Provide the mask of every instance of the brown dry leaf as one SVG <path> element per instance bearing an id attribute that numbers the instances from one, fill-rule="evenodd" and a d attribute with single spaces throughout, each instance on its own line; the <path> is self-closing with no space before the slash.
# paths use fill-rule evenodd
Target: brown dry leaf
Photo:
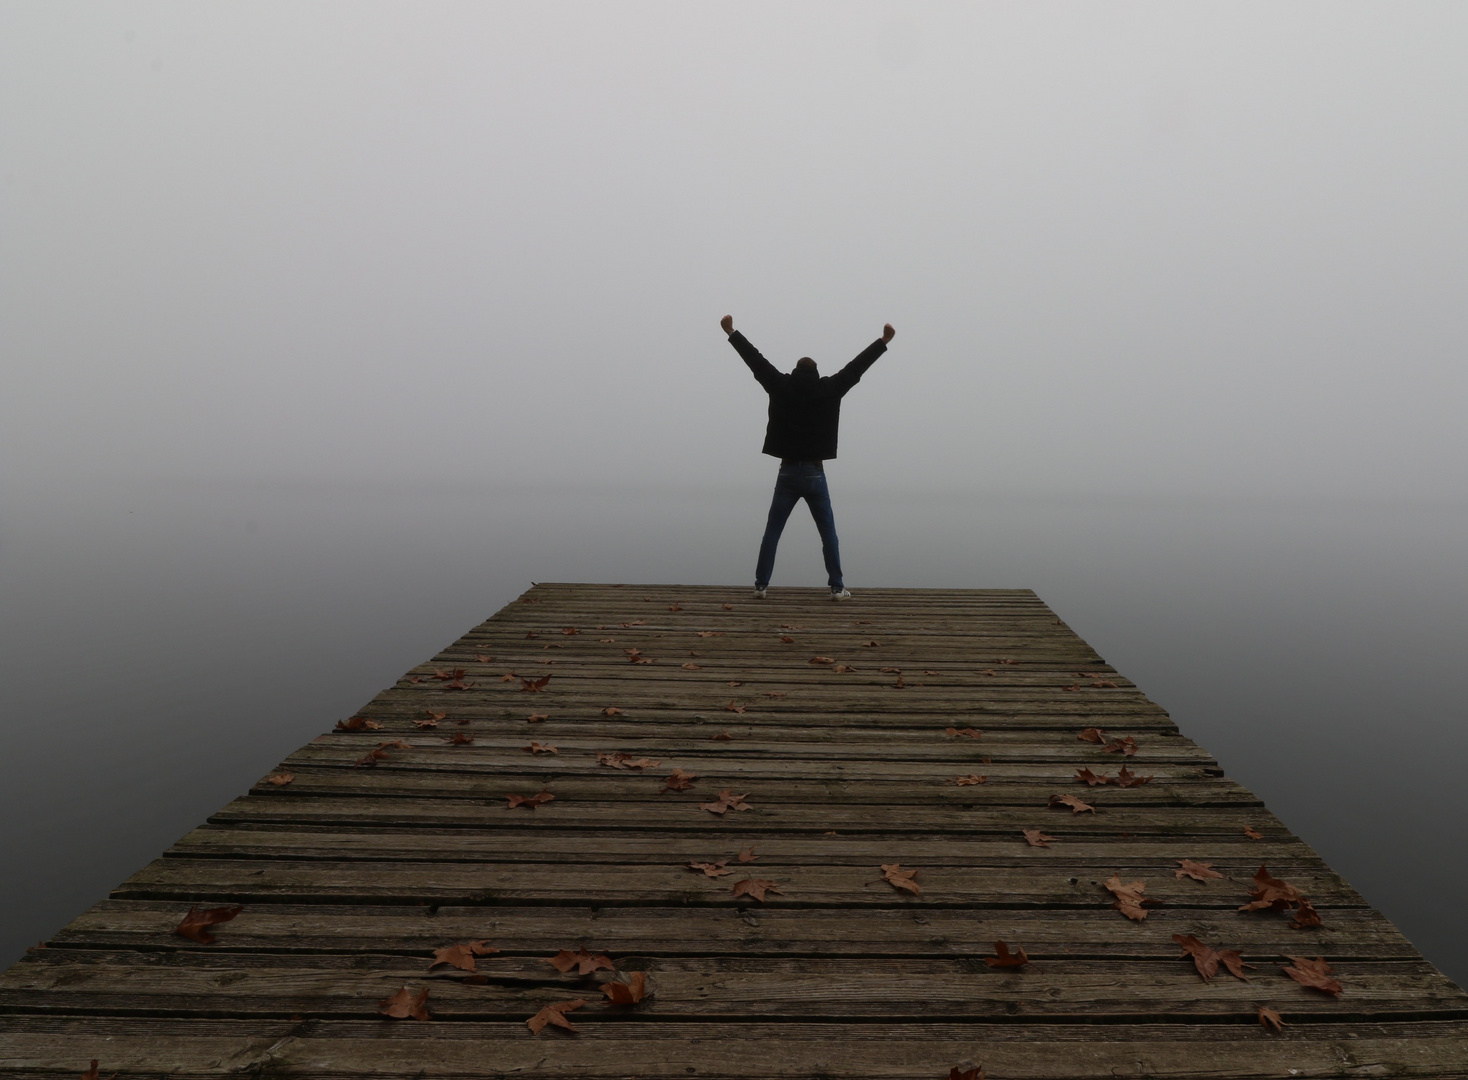
<path id="1" fill-rule="evenodd" d="M 1114 783 L 1123 788 L 1127 788 L 1144 785 L 1154 778 L 1152 774 L 1143 776 L 1130 772 L 1127 767 L 1123 764 Z"/>
<path id="2" fill-rule="evenodd" d="M 707 639 L 716 636 L 724 636 L 723 632 L 705 631 L 700 631 L 696 633 L 698 637 Z"/>
<path id="3" fill-rule="evenodd" d="M 641 619 L 620 623 L 621 627 L 625 629 L 646 625 L 646 620 L 639 620 Z"/>
<path id="4" fill-rule="evenodd" d="M 880 668 L 881 673 L 890 674 L 900 674 L 902 669 L 892 666 L 888 666 Z"/>
<path id="5" fill-rule="evenodd" d="M 920 896 L 922 892 L 921 887 L 913 880 L 919 871 L 915 869 L 903 870 L 900 864 L 882 864 L 883 877 L 888 883 L 901 890 L 905 890 Z"/>
<path id="6" fill-rule="evenodd" d="M 759 901 L 764 902 L 766 891 L 780 893 L 783 892 L 774 881 L 763 879 L 746 879 L 734 884 L 731 891 L 734 897 L 748 895 Z"/>
<path id="7" fill-rule="evenodd" d="M 743 714 L 746 710 L 747 706 L 740 704 L 735 700 L 731 700 L 724 708 L 725 711 L 729 711 L 738 714 Z"/>
<path id="8" fill-rule="evenodd" d="M 453 745 L 466 745 L 474 743 L 474 739 L 472 735 L 466 732 L 461 731 L 444 740 L 447 743 Z"/>
<path id="9" fill-rule="evenodd" d="M 335 730 L 344 731 L 377 730 L 381 729 L 383 725 L 361 715 L 350 718 L 344 721 L 338 720 L 335 726 Z"/>
<path id="10" fill-rule="evenodd" d="M 429 729 L 436 728 L 439 723 L 439 719 L 428 718 L 423 719 L 414 719 L 414 725 L 419 729 Z"/>
<path id="11" fill-rule="evenodd" d="M 788 644 L 795 643 L 796 639 L 792 636 L 787 634 L 781 636 L 780 639 L 781 643 Z"/>
<path id="12" fill-rule="evenodd" d="M 1081 731 L 1077 737 L 1080 740 L 1095 743 L 1102 743 L 1106 741 L 1107 737 L 1105 730 L 1097 727 L 1088 727 Z"/>
<path id="13" fill-rule="evenodd" d="M 569 974 L 574 967 L 578 976 L 587 976 L 599 970 L 615 971 L 615 965 L 606 954 L 592 954 L 583 946 L 574 951 L 562 949 L 554 957 L 543 961 L 554 967 L 563 974 Z"/>
<path id="14" fill-rule="evenodd" d="M 1066 794 L 1062 795 L 1052 795 L 1049 801 L 1051 806 L 1062 805 L 1070 807 L 1074 813 L 1088 812 L 1095 813 L 1095 807 L 1084 802 L 1075 796 Z"/>
<path id="15" fill-rule="evenodd" d="M 538 723 L 543 722 L 549 719 L 549 714 L 531 714 L 526 717 L 526 723 Z"/>
<path id="16" fill-rule="evenodd" d="M 974 739 L 978 739 L 982 737 L 982 732 L 971 727 L 966 727 L 961 729 L 953 727 L 947 727 L 944 732 L 950 737 L 956 737 L 965 736 Z"/>
<path id="17" fill-rule="evenodd" d="M 507 795 L 508 808 L 523 807 L 532 810 L 543 804 L 554 800 L 555 796 L 545 790 L 533 796 L 514 795 Z"/>
<path id="18" fill-rule="evenodd" d="M 500 682 L 514 682 L 518 677 L 514 672 L 508 672 L 500 677 Z"/>
<path id="19" fill-rule="evenodd" d="M 1268 1030 L 1280 1031 L 1287 1024 L 1282 1019 L 1281 1014 L 1275 1010 L 1264 1006 L 1258 1006 L 1258 1019 L 1261 1026 Z"/>
<path id="20" fill-rule="evenodd" d="M 736 688 L 743 685 L 743 680 L 731 680 L 726 683 L 731 688 Z"/>
<path id="21" fill-rule="evenodd" d="M 1222 879 L 1224 875 L 1212 869 L 1213 864 L 1198 862 L 1187 859 L 1178 860 L 1180 868 L 1174 871 L 1175 878 L 1180 880 L 1185 876 L 1197 881 L 1203 882 L 1210 878 Z"/>
<path id="22" fill-rule="evenodd" d="M 1034 847 L 1048 847 L 1051 842 L 1055 842 L 1057 838 L 1048 835 L 1037 829 L 1021 829 L 1027 844 Z"/>
<path id="23" fill-rule="evenodd" d="M 699 775 L 676 767 L 672 774 L 665 778 L 664 785 L 661 791 L 680 791 L 687 790 L 694 780 L 698 779 Z"/>
<path id="24" fill-rule="evenodd" d="M 1252 840 L 1259 840 L 1264 838 L 1262 833 L 1259 832 L 1250 826 L 1246 825 L 1243 829 L 1243 832 L 1246 837 Z"/>
<path id="25" fill-rule="evenodd" d="M 1103 748 L 1106 752 L 1120 752 L 1125 756 L 1132 756 L 1136 754 L 1139 745 L 1134 736 L 1127 736 L 1122 739 L 1111 739 L 1106 742 Z"/>
<path id="26" fill-rule="evenodd" d="M 807 663 L 821 665 L 834 664 L 835 662 L 834 658 L 822 656 L 814 656 Z"/>
<path id="27" fill-rule="evenodd" d="M 1104 775 L 1099 775 L 1094 773 L 1088 768 L 1081 768 L 1076 770 L 1075 780 L 1083 781 L 1090 786 L 1103 785 L 1116 782 L 1114 778 Z"/>
<path id="28" fill-rule="evenodd" d="M 644 757 L 635 759 L 630 754 L 623 752 L 612 752 L 610 753 L 597 753 L 597 759 L 600 764 L 619 769 L 627 768 L 640 769 L 655 767 L 661 762 Z"/>
<path id="29" fill-rule="evenodd" d="M 1119 688 L 1116 682 L 1109 680 L 1096 680 L 1091 683 L 1092 688 Z"/>
<path id="30" fill-rule="evenodd" d="M 1251 902 L 1240 907 L 1239 911 L 1254 911 L 1268 908 L 1278 910 L 1295 907 L 1306 898 L 1297 888 L 1280 879 L 1276 879 L 1268 874 L 1266 866 L 1262 865 L 1253 878 L 1254 886 L 1250 893 L 1254 898 Z"/>
<path id="31" fill-rule="evenodd" d="M 642 1001 L 645 996 L 646 973 L 642 971 L 631 972 L 626 983 L 619 981 L 610 981 L 599 987 L 613 1005 L 633 1005 Z"/>
<path id="32" fill-rule="evenodd" d="M 996 663 L 1002 666 L 1012 666 L 1018 664 L 1018 660 L 1007 658 L 996 658 Z"/>
<path id="33" fill-rule="evenodd" d="M 211 944 L 217 939 L 208 931 L 209 927 L 231 921 L 243 911 L 242 905 L 228 905 L 204 909 L 193 905 L 173 932 L 202 944 Z"/>
<path id="34" fill-rule="evenodd" d="M 1116 897 L 1112 907 L 1119 911 L 1129 919 L 1136 921 L 1144 920 L 1148 913 L 1142 905 L 1161 903 L 1145 896 L 1145 883 L 1141 881 L 1122 883 L 1118 875 L 1114 874 L 1102 885 Z"/>
<path id="35" fill-rule="evenodd" d="M 725 602 L 721 605 L 723 610 L 730 611 L 728 610 L 733 610 L 733 604 Z"/>
<path id="36" fill-rule="evenodd" d="M 1321 919 L 1318 913 L 1308 898 L 1301 897 L 1296 908 L 1295 916 L 1288 925 L 1295 929 L 1305 929 L 1321 925 Z"/>
<path id="37" fill-rule="evenodd" d="M 668 606 L 668 610 L 671 612 L 675 612 L 682 611 L 683 609 L 681 604 L 676 602 Z"/>
<path id="38" fill-rule="evenodd" d="M 1241 980 L 1248 981 L 1248 977 L 1244 973 L 1244 969 L 1254 967 L 1243 963 L 1240 950 L 1220 950 L 1208 946 L 1192 935 L 1173 934 L 1172 938 L 1184 951 L 1184 957 L 1191 956 L 1198 972 L 1205 982 L 1210 981 L 1217 973 L 1220 963 L 1232 974 Z"/>
<path id="39" fill-rule="evenodd" d="M 1292 962 L 1290 966 L 1283 967 L 1283 972 L 1303 986 L 1336 996 L 1342 992 L 1344 986 L 1338 981 L 1329 977 L 1334 969 L 1322 958 L 1310 959 L 1292 956 L 1286 956 Z"/>
<path id="40" fill-rule="evenodd" d="M 615 643 L 616 639 L 608 637 L 610 638 L 604 638 L 598 639 L 599 643 L 609 644 L 610 643 Z"/>
<path id="41" fill-rule="evenodd" d="M 620 708 L 612 706 L 608 706 L 601 711 L 601 715 L 609 717 L 623 714 L 624 710 Z"/>
<path id="42" fill-rule="evenodd" d="M 991 677 L 998 677 L 996 672 L 991 669 L 985 669 L 978 673 L 982 676 Z"/>
<path id="43" fill-rule="evenodd" d="M 972 774 L 958 776 L 954 779 L 954 783 L 959 786 L 972 786 L 986 783 L 988 778 L 984 775 Z"/>
<path id="44" fill-rule="evenodd" d="M 773 691 L 771 692 L 763 692 L 763 696 L 764 696 L 774 699 L 782 698 L 788 695 L 788 692 L 784 691 Z"/>
<path id="45" fill-rule="evenodd" d="M 383 747 L 378 747 L 366 752 L 354 762 L 354 767 L 373 767 L 377 765 L 379 761 L 387 759 L 388 755 Z"/>
<path id="46" fill-rule="evenodd" d="M 732 874 L 733 871 L 725 868 L 730 859 L 726 858 L 715 862 L 690 861 L 687 865 L 688 870 L 698 872 L 702 872 L 706 877 L 711 878 Z"/>
<path id="47" fill-rule="evenodd" d="M 741 863 L 746 863 L 756 861 L 759 857 L 754 851 L 752 845 L 741 848 L 737 855 L 737 860 Z"/>
<path id="48" fill-rule="evenodd" d="M 846 664 L 837 664 L 830 669 L 835 673 L 854 673 L 858 669 Z"/>
<path id="49" fill-rule="evenodd" d="M 522 747 L 522 750 L 533 755 L 545 753 L 554 754 L 558 754 L 558 749 L 555 745 L 544 744 L 533 740 L 528 746 Z"/>
<path id="50" fill-rule="evenodd" d="M 467 674 L 463 667 L 455 668 L 450 671 L 445 671 L 435 668 L 432 673 L 431 678 L 440 681 L 446 682 L 463 680 Z"/>
<path id="51" fill-rule="evenodd" d="M 970 1069 L 962 1070 L 958 1067 L 951 1068 L 948 1080 L 986 1080 L 985 1068 L 981 1065 Z"/>
<path id="52" fill-rule="evenodd" d="M 98 1069 L 99 1063 L 98 1059 L 92 1059 L 88 1070 L 81 1075 L 81 1080 L 101 1080 Z M 114 1073 L 109 1076 L 108 1080 L 116 1080 L 117 1074 Z"/>
<path id="53" fill-rule="evenodd" d="M 561 634 L 568 636 L 580 635 L 581 631 L 579 628 L 572 626 L 561 628 Z"/>
<path id="54" fill-rule="evenodd" d="M 869 647 L 867 648 L 880 647 L 881 643 L 875 640 L 869 640 L 862 643 L 862 647 Z"/>
<path id="55" fill-rule="evenodd" d="M 1080 688 L 1078 684 L 1071 684 L 1067 685 L 1064 685 L 1060 688 L 1064 691 L 1071 692 L 1078 691 Z"/>
<path id="56" fill-rule="evenodd" d="M 1015 953 L 1011 953 L 1005 941 L 1000 940 L 993 943 L 998 956 L 985 958 L 985 965 L 991 967 L 1021 967 L 1030 962 L 1022 946 L 1017 944 Z"/>
<path id="57" fill-rule="evenodd" d="M 640 649 L 636 648 L 623 649 L 629 662 L 635 664 L 647 664 L 654 663 L 652 659 L 643 656 Z"/>
<path id="58" fill-rule="evenodd" d="M 525 639 L 534 639 L 538 638 L 539 634 L 533 631 L 528 631 L 525 635 Z"/>
<path id="59" fill-rule="evenodd" d="M 429 969 L 445 964 L 471 973 L 477 971 L 475 957 L 498 953 L 500 949 L 490 945 L 484 940 L 457 944 L 433 950 L 434 959 Z"/>
<path id="60" fill-rule="evenodd" d="M 690 661 L 681 665 L 682 668 L 686 670 L 701 670 L 701 666 Z"/>
<path id="61" fill-rule="evenodd" d="M 543 691 L 550 680 L 552 676 L 548 674 L 538 679 L 528 679 L 521 677 L 521 691 L 528 692 L 539 692 Z"/>
<path id="62" fill-rule="evenodd" d="M 431 1018 L 427 1008 L 428 988 L 424 988 L 415 994 L 404 985 L 397 993 L 378 1003 L 378 1008 L 381 1013 L 389 1017 L 399 1019 L 413 1018 L 425 1022 Z"/>
<path id="63" fill-rule="evenodd" d="M 585 999 L 575 999 L 546 1006 L 525 1022 L 534 1035 L 538 1035 L 548 1025 L 553 1025 L 575 1033 L 579 1030 L 566 1018 L 565 1014 L 588 1004 Z"/>
<path id="64" fill-rule="evenodd" d="M 748 793 L 735 795 L 730 788 L 718 792 L 717 801 L 699 804 L 700 809 L 706 810 L 716 814 L 723 815 L 729 810 L 742 811 L 753 809 L 743 801 Z"/>
<path id="65" fill-rule="evenodd" d="M 728 731 L 723 731 L 710 736 L 711 741 L 731 741 L 733 737 Z"/>
<path id="66" fill-rule="evenodd" d="M 905 688 L 906 684 L 902 675 L 898 674 L 896 681 L 894 684 L 894 688 Z"/>
<path id="67" fill-rule="evenodd" d="M 282 787 L 291 784 L 295 778 L 293 773 L 286 772 L 284 773 L 267 775 L 266 782 L 278 787 Z"/>
<path id="68" fill-rule="evenodd" d="M 476 661 L 482 663 L 488 663 L 494 661 L 494 656 L 489 654 L 476 654 Z"/>

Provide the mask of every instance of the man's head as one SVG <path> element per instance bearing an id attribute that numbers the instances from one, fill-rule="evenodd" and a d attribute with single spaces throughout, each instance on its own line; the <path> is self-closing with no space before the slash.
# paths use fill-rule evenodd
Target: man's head
<path id="1" fill-rule="evenodd" d="M 811 357 L 802 357 L 797 362 L 793 373 L 802 375 L 808 377 L 818 377 L 819 375 L 816 363 Z"/>

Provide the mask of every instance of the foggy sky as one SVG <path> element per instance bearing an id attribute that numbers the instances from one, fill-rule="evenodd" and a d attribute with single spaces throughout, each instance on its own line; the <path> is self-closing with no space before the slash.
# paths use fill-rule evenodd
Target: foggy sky
<path id="1" fill-rule="evenodd" d="M 840 473 L 886 487 L 1463 498 L 1468 272 L 1468 7 L 1456 3 L 974 4 L 413 3 L 75 4 L 49 0 L 0 8 L 0 482 L 45 488 L 106 476 L 281 477 L 400 483 L 695 485 L 766 481 L 773 468 L 758 457 L 764 398 L 716 327 L 726 312 L 780 366 L 807 352 L 832 371 L 894 322 L 894 347 L 847 400 Z"/>

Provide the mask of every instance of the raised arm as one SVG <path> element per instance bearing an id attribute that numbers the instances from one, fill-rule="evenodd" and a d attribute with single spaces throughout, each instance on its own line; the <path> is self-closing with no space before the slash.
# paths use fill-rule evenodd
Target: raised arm
<path id="1" fill-rule="evenodd" d="M 887 345 L 895 335 L 893 326 L 889 323 L 884 325 L 882 336 L 830 378 L 831 383 L 843 394 L 856 384 L 869 367 L 886 351 Z"/>
<path id="2" fill-rule="evenodd" d="M 721 321 L 720 326 L 729 336 L 729 341 L 750 369 L 754 376 L 766 390 L 770 390 L 775 384 L 780 374 L 740 332 L 734 330 L 731 316 L 725 315 Z"/>

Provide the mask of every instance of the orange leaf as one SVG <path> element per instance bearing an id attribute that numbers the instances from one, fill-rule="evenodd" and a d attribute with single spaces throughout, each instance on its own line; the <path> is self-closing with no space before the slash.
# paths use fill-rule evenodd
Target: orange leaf
<path id="1" fill-rule="evenodd" d="M 1268 1030 L 1272 1027 L 1273 1031 L 1279 1031 L 1287 1024 L 1282 1019 L 1281 1014 L 1275 1010 L 1264 1006 L 1258 1006 L 1258 1019 L 1261 1026 Z"/>
<path id="2" fill-rule="evenodd" d="M 543 961 L 554 967 L 563 974 L 569 973 L 574 968 L 579 976 L 587 976 L 601 969 L 616 971 L 615 966 L 606 954 L 592 954 L 583 946 L 574 951 L 562 949 L 554 957 Z"/>
<path id="3" fill-rule="evenodd" d="M 404 985 L 397 993 L 378 1003 L 379 1011 L 387 1016 L 398 1019 L 414 1018 L 423 1022 L 431 1018 L 427 1008 L 428 988 L 423 988 L 416 995 Z"/>
<path id="4" fill-rule="evenodd" d="M 1065 794 L 1061 795 L 1052 795 L 1049 800 L 1051 806 L 1064 805 L 1070 807 L 1074 813 L 1088 812 L 1095 813 L 1095 807 L 1084 802 L 1075 796 Z"/>
<path id="5" fill-rule="evenodd" d="M 1286 956 L 1293 963 L 1283 968 L 1284 973 L 1303 986 L 1338 997 L 1343 988 L 1341 982 L 1329 977 L 1334 969 L 1322 958 L 1310 959 L 1292 956 Z"/>
<path id="6" fill-rule="evenodd" d="M 733 794 L 731 789 L 724 789 L 718 793 L 717 800 L 713 802 L 699 804 L 700 808 L 720 815 L 725 814 L 728 810 L 743 811 L 753 809 L 744 802 L 746 794 Z"/>
<path id="7" fill-rule="evenodd" d="M 1142 905 L 1161 903 L 1156 900 L 1145 896 L 1145 883 L 1141 881 L 1122 883 L 1118 875 L 1114 874 L 1102 885 L 1116 897 L 1112 907 L 1133 921 L 1143 921 L 1148 913 Z"/>
<path id="8" fill-rule="evenodd" d="M 1022 832 L 1026 841 L 1030 846 L 1037 847 L 1048 847 L 1050 843 L 1058 839 L 1048 835 L 1037 829 L 1023 829 Z"/>
<path id="9" fill-rule="evenodd" d="M 1011 953 L 1005 941 L 1000 940 L 993 943 L 998 957 L 985 958 L 985 965 L 991 967 L 1021 967 L 1030 962 L 1022 946 L 1017 944 L 1015 953 Z"/>
<path id="10" fill-rule="evenodd" d="M 207 930 L 211 926 L 218 925 L 232 920 L 242 912 L 243 907 L 239 905 L 229 905 L 212 908 L 202 909 L 194 905 L 173 932 L 203 944 L 209 944 L 217 939 Z"/>
<path id="11" fill-rule="evenodd" d="M 278 774 L 271 774 L 266 778 L 266 782 L 278 787 L 282 787 L 292 783 L 295 778 L 293 773 L 286 772 Z"/>
<path id="12" fill-rule="evenodd" d="M 1253 877 L 1254 886 L 1250 893 L 1254 898 L 1251 902 L 1240 907 L 1239 911 L 1254 911 L 1268 908 L 1280 910 L 1298 906 L 1306 898 L 1296 887 L 1282 880 L 1274 878 L 1268 874 L 1266 866 L 1262 865 Z"/>
<path id="13" fill-rule="evenodd" d="M 1259 832 L 1250 826 L 1246 825 L 1243 829 L 1244 835 L 1251 840 L 1258 840 L 1263 839 L 1263 834 Z"/>
<path id="14" fill-rule="evenodd" d="M 499 949 L 489 945 L 484 939 L 440 948 L 433 951 L 434 958 L 429 970 L 443 963 L 471 973 L 476 971 L 475 957 L 498 953 Z"/>
<path id="15" fill-rule="evenodd" d="M 610 981 L 604 984 L 600 988 L 609 1000 L 609 1004 L 618 1005 L 633 1005 L 642 1001 L 645 996 L 646 973 L 642 971 L 631 972 L 627 983 L 616 981 Z"/>
<path id="16" fill-rule="evenodd" d="M 734 873 L 725 866 L 730 860 L 726 858 L 717 862 L 708 862 L 692 861 L 687 864 L 687 869 L 697 872 L 702 872 L 707 878 L 715 878 Z"/>
<path id="17" fill-rule="evenodd" d="M 732 895 L 736 898 L 743 895 L 748 895 L 759 901 L 764 902 L 766 891 L 779 893 L 783 892 L 774 881 L 763 879 L 746 879 L 734 884 L 732 888 Z"/>
<path id="18" fill-rule="evenodd" d="M 548 1025 L 553 1025 L 572 1032 L 579 1030 L 566 1018 L 565 1014 L 588 1004 L 584 999 L 575 999 L 546 1006 L 525 1022 L 533 1034 L 538 1035 Z"/>
<path id="19" fill-rule="evenodd" d="M 612 716 L 621 715 L 625 712 L 620 708 L 612 706 L 608 706 L 601 711 L 603 716 L 611 717 Z"/>
<path id="20" fill-rule="evenodd" d="M 760 857 L 754 853 L 753 845 L 742 848 L 737 855 L 737 860 L 741 863 L 746 863 L 755 861 Z"/>
<path id="21" fill-rule="evenodd" d="M 916 895 L 921 895 L 922 889 L 914 880 L 919 869 L 903 870 L 899 864 L 881 864 L 884 879 L 896 888 L 908 891 Z"/>
<path id="22" fill-rule="evenodd" d="M 1224 875 L 1212 869 L 1213 864 L 1197 862 L 1182 858 L 1179 862 L 1180 868 L 1174 871 L 1175 878 L 1179 880 L 1186 876 L 1198 881 L 1202 882 L 1210 878 L 1223 878 Z"/>
<path id="23" fill-rule="evenodd" d="M 1077 739 L 1094 743 L 1102 743 L 1106 741 L 1107 735 L 1104 729 L 1096 727 L 1088 727 L 1078 734 Z"/>

